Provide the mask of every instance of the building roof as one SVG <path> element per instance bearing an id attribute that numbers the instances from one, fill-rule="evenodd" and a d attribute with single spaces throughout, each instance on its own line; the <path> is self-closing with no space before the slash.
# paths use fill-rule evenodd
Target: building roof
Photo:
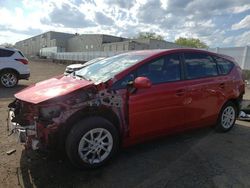
<path id="1" fill-rule="evenodd" d="M 73 38 L 74 34 L 61 32 L 53 31 L 49 31 L 38 35 L 33 36 L 23 40 L 16 42 L 16 44 L 22 42 L 29 40 L 33 38 L 41 36 L 48 33 L 54 33 L 63 34 L 72 35 Z"/>

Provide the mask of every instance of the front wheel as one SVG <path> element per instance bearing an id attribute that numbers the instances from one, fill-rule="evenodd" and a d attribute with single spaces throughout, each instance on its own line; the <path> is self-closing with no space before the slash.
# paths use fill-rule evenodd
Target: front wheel
<path id="1" fill-rule="evenodd" d="M 119 145 L 119 141 L 118 132 L 116 128 L 110 122 L 103 118 L 99 117 L 91 117 L 77 122 L 70 132 L 66 140 L 66 152 L 72 164 L 77 167 L 82 168 L 93 168 L 98 167 L 103 165 L 118 151 Z"/>
<path id="2" fill-rule="evenodd" d="M 218 132 L 226 132 L 233 128 L 234 125 L 236 120 L 237 113 L 237 109 L 234 103 L 230 102 L 227 102 L 223 107 L 221 110 L 218 120 L 217 124 L 216 129 Z"/>

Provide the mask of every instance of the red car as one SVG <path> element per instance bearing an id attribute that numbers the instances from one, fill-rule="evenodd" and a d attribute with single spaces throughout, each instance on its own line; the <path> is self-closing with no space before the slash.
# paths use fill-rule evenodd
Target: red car
<path id="1" fill-rule="evenodd" d="M 173 49 L 169 50 L 159 50 L 137 51 L 122 54 L 107 58 L 67 76 L 60 76 L 43 81 L 31 86 L 16 94 L 16 100 L 9 105 L 9 117 L 8 123 L 10 131 L 18 133 L 21 142 L 25 143 L 26 148 L 38 149 L 65 148 L 68 157 L 75 166 L 82 167 L 97 167 L 103 165 L 118 151 L 119 147 L 133 144 L 157 137 L 199 127 L 215 126 L 216 130 L 223 132 L 229 131 L 234 126 L 244 91 L 244 83 L 241 70 L 233 58 L 218 54 L 196 49 Z"/>

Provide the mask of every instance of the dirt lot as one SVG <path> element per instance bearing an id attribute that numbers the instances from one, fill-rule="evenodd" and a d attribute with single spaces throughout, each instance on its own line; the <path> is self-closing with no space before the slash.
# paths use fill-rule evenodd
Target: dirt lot
<path id="1" fill-rule="evenodd" d="M 146 187 L 150 188 L 155 187 L 250 187 L 250 122 L 237 122 L 237 126 L 230 132 L 226 134 L 221 134 L 214 132 L 212 128 L 207 128 L 165 138 L 148 143 L 146 143 L 122 150 L 117 158 L 103 168 L 89 171 L 80 171 L 73 168 L 69 163 L 64 155 L 60 153 L 39 154 L 31 151 L 27 152 L 18 144 L 14 138 L 7 136 L 6 129 L 6 123 L 7 105 L 13 98 L 13 94 L 28 85 L 55 75 L 62 73 L 65 67 L 64 65 L 53 64 L 44 62 L 31 62 L 31 72 L 32 76 L 29 81 L 21 81 L 18 87 L 11 89 L 0 88 L 0 187 L 88 187 Z M 16 152 L 8 156 L 5 152 L 11 149 L 16 149 Z M 246 98 L 250 99 L 250 93 L 249 90 Z"/>

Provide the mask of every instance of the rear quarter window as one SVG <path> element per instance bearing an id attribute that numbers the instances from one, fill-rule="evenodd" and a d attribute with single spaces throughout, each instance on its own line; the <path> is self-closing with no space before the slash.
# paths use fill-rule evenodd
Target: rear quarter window
<path id="1" fill-rule="evenodd" d="M 19 55 L 20 54 L 23 58 L 24 56 L 21 51 L 18 51 Z"/>
<path id="2" fill-rule="evenodd" d="M 9 57 L 13 55 L 14 53 L 14 51 L 2 49 L 0 49 L 0 57 Z"/>
<path id="3" fill-rule="evenodd" d="M 214 57 L 217 63 L 218 68 L 219 72 L 219 74 L 224 75 L 228 74 L 232 69 L 234 65 L 233 63 L 223 58 L 219 57 Z"/>

